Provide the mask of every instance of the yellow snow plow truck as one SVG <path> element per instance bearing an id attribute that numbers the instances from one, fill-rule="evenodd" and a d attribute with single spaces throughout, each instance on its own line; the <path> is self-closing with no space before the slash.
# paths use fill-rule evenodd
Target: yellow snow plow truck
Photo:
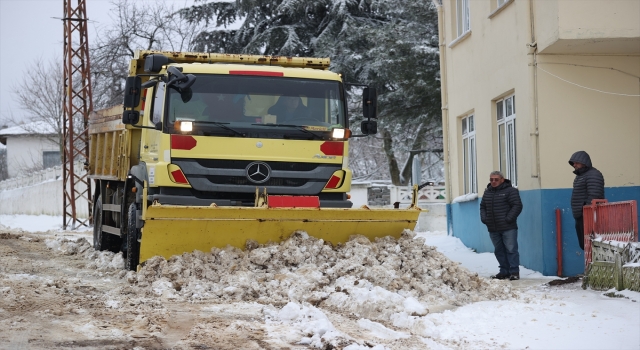
<path id="1" fill-rule="evenodd" d="M 130 62 L 129 76 L 126 80 L 123 105 L 92 113 L 89 124 L 90 148 L 88 163 L 89 175 L 95 182 L 93 198 L 94 246 L 97 250 L 123 251 L 126 269 L 135 270 L 139 264 L 158 254 L 166 258 L 195 250 L 208 251 L 213 247 L 233 246 L 244 249 L 248 241 L 260 244 L 283 241 L 299 229 L 333 244 L 344 242 L 352 235 L 359 234 L 371 239 L 389 235 L 398 238 L 403 230 L 415 228 L 420 210 L 416 205 L 415 186 L 413 205 L 407 209 L 387 209 L 353 208 L 349 198 L 351 172 L 348 168 L 348 141 L 350 137 L 344 84 L 340 75 L 329 71 L 329 58 L 313 58 L 149 51 L 139 51 Z M 376 91 L 372 88 L 363 88 L 363 134 L 376 134 Z"/>

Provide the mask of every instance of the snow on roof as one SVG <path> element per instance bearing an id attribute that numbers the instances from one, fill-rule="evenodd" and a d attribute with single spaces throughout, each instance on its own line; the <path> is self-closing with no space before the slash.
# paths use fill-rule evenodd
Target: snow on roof
<path id="1" fill-rule="evenodd" d="M 4 129 L 0 129 L 0 136 L 4 136 L 13 135 L 15 136 L 20 135 L 30 135 L 37 134 L 48 135 L 57 133 L 51 125 L 44 121 L 37 121 L 35 122 L 27 123 L 22 125 L 10 127 Z"/>

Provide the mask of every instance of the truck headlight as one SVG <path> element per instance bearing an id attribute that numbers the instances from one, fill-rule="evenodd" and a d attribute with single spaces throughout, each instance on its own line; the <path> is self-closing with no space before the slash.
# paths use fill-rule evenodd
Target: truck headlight
<path id="1" fill-rule="evenodd" d="M 352 132 L 348 129 L 342 128 L 334 128 L 332 131 L 332 138 L 335 139 L 346 139 L 350 137 L 351 133 Z"/>
<path id="2" fill-rule="evenodd" d="M 176 121 L 174 125 L 174 128 L 179 130 L 182 132 L 189 132 L 193 131 L 193 122 L 191 121 L 178 120 L 180 121 Z"/>

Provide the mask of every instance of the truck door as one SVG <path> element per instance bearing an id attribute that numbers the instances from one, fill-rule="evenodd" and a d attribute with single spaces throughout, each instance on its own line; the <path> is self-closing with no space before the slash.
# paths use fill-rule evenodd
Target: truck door
<path id="1" fill-rule="evenodd" d="M 149 177 L 149 185 L 153 186 L 155 182 L 155 171 L 157 163 L 162 161 L 169 162 L 170 160 L 165 160 L 161 149 L 162 131 L 146 128 L 142 129 L 141 144 L 141 160 L 146 163 Z M 156 86 L 147 90 L 147 95 L 144 114 L 142 117 L 146 119 L 142 124 L 154 127 L 158 123 L 162 121 L 162 115 L 164 104 L 165 86 L 165 82 L 159 82 Z"/>

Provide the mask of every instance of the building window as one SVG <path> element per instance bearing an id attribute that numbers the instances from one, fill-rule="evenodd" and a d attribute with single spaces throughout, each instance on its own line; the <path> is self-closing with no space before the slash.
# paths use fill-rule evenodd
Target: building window
<path id="1" fill-rule="evenodd" d="M 45 169 L 60 165 L 61 165 L 60 151 L 43 151 L 43 169 Z"/>
<path id="2" fill-rule="evenodd" d="M 464 189 L 464 193 L 477 193 L 476 147 L 474 115 L 470 115 L 462 118 L 462 125 L 461 129 L 462 133 L 463 171 Z"/>
<path id="3" fill-rule="evenodd" d="M 503 10 L 508 5 L 514 2 L 514 0 L 492 0 L 490 5 L 491 13 L 489 14 L 489 18 L 493 17 Z"/>
<path id="4" fill-rule="evenodd" d="M 457 36 L 459 37 L 470 30 L 469 2 L 469 0 L 456 0 L 456 14 L 457 32 Z"/>
<path id="5" fill-rule="evenodd" d="M 512 184 L 516 187 L 518 182 L 517 173 L 516 140 L 516 120 L 515 95 L 512 95 L 496 102 L 498 134 L 498 143 L 500 170 L 504 173 L 506 178 L 511 180 Z"/>

